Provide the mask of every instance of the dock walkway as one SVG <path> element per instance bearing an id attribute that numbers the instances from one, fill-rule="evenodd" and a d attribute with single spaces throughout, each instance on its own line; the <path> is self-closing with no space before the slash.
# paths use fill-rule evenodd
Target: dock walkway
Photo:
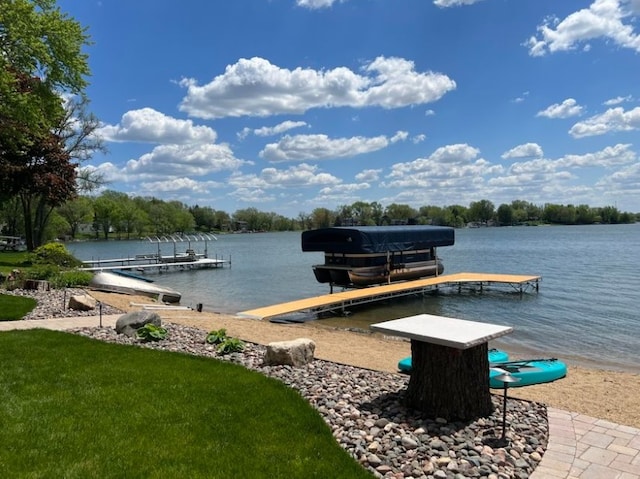
<path id="1" fill-rule="evenodd" d="M 232 263 L 228 260 L 213 258 L 199 258 L 195 260 L 175 261 L 169 261 L 143 260 L 139 258 L 125 258 L 118 259 L 87 261 L 83 262 L 85 265 L 80 270 L 93 272 L 98 271 L 121 270 L 152 271 L 161 272 L 173 269 L 192 269 L 219 268 Z"/>
<path id="2" fill-rule="evenodd" d="M 464 285 L 471 285 L 479 287 L 481 291 L 486 286 L 493 284 L 505 285 L 512 288 L 517 292 L 523 293 L 533 287 L 538 292 L 541 276 L 513 275 L 463 272 L 455 274 L 445 275 L 372 287 L 350 290 L 263 307 L 238 313 L 239 317 L 258 319 L 268 319 L 292 313 L 309 310 L 319 313 L 323 312 L 343 309 L 351 306 L 369 303 L 391 298 L 423 293 L 443 286 L 454 286 L 461 290 Z"/>

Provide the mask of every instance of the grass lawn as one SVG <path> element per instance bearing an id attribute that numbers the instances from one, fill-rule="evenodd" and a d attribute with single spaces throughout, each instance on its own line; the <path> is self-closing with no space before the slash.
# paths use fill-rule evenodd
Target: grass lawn
<path id="1" fill-rule="evenodd" d="M 37 304 L 36 300 L 32 298 L 1 294 L 0 295 L 0 321 L 15 320 L 21 319 L 27 314 L 35 308 Z"/>
<path id="2" fill-rule="evenodd" d="M 0 477 L 41 478 L 55 477 L 76 478 L 343 478 L 368 478 L 373 477 L 341 448 L 320 416 L 298 393 L 278 381 L 230 363 L 199 357 L 100 342 L 71 334 L 42 330 L 0 332 Z"/>
<path id="3" fill-rule="evenodd" d="M 29 259 L 29 252 L 24 252 L 0 251 L 0 270 L 3 274 L 7 275 L 14 269 L 21 269 L 19 270 L 27 269 L 31 267 L 31 263 Z"/>

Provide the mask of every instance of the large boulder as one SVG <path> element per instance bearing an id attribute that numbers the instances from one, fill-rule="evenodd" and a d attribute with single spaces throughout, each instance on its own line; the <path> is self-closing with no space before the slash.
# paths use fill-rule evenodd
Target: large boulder
<path id="1" fill-rule="evenodd" d="M 306 338 L 299 338 L 294 340 L 269 343 L 266 348 L 266 352 L 264 358 L 264 365 L 288 365 L 298 367 L 308 364 L 314 359 L 315 345 L 313 340 Z"/>
<path id="2" fill-rule="evenodd" d="M 159 327 L 161 326 L 161 317 L 156 313 L 151 311 L 144 310 L 140 311 L 137 311 L 124 314 L 116 321 L 115 329 L 117 333 L 126 335 L 132 337 L 136 337 L 137 330 L 149 323 Z"/>
<path id="3" fill-rule="evenodd" d="M 89 295 L 72 295 L 69 299 L 68 304 L 68 308 L 74 310 L 81 311 L 85 311 L 94 310 L 97 305 L 96 299 Z"/>

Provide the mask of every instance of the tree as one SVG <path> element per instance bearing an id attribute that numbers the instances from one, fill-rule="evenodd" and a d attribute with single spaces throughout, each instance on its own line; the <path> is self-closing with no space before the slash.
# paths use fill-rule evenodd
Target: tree
<path id="1" fill-rule="evenodd" d="M 415 220 L 418 216 L 417 211 L 413 208 L 406 204 L 400 204 L 392 203 L 386 207 L 385 211 L 385 215 L 388 217 L 391 224 L 399 222 L 410 222 L 410 220 Z"/>
<path id="2" fill-rule="evenodd" d="M 60 93 L 81 94 L 87 83 L 85 78 L 90 73 L 86 55 L 81 50 L 88 42 L 86 31 L 77 22 L 61 12 L 54 0 L 3 0 L 0 10 L 0 103 L 0 124 L 3 131 L 0 137 L 4 140 L 12 140 L 19 144 L 30 141 L 34 136 L 34 132 L 50 132 L 54 129 L 62 110 Z M 31 88 L 19 87 L 23 82 L 29 82 Z M 37 82 L 28 81 L 38 78 Z"/>
<path id="3" fill-rule="evenodd" d="M 497 216 L 499 224 L 503 226 L 512 225 L 514 220 L 514 210 L 510 205 L 506 204 L 501 204 L 498 208 L 497 212 Z"/>
<path id="4" fill-rule="evenodd" d="M 213 230 L 216 226 L 216 212 L 210 207 L 201 207 L 196 205 L 193 207 L 189 208 L 190 213 L 193 215 L 195 223 L 196 230 L 205 232 L 209 232 Z"/>
<path id="5" fill-rule="evenodd" d="M 122 210 L 121 207 L 123 195 L 127 196 L 123 193 L 108 190 L 95 200 L 93 205 L 94 213 L 94 226 L 97 235 L 101 230 L 105 240 L 107 240 L 114 227 L 120 219 Z"/>
<path id="6" fill-rule="evenodd" d="M 86 197 L 79 197 L 74 200 L 67 201 L 57 209 L 58 214 L 67 221 L 69 228 L 70 237 L 75 239 L 79 226 L 90 221 L 93 215 L 93 210 L 91 200 Z"/>
<path id="7" fill-rule="evenodd" d="M 471 202 L 469 208 L 468 212 L 469 216 L 468 220 L 479 222 L 483 224 L 487 224 L 489 220 L 493 219 L 495 214 L 495 209 L 494 205 L 491 201 L 487 200 L 481 200 L 477 202 Z"/>
<path id="8" fill-rule="evenodd" d="M 331 227 L 335 222 L 335 214 L 326 208 L 315 208 L 311 214 L 311 222 L 313 228 L 322 228 Z"/>
<path id="9" fill-rule="evenodd" d="M 61 13 L 54 0 L 3 0 L 0 10 L 0 194 L 4 199 L 18 197 L 22 206 L 27 247 L 32 250 L 42 243 L 47 223 L 54 208 L 75 195 L 76 167 L 73 153 L 66 149 L 68 137 L 66 133 L 69 124 L 64 107 L 63 94 L 81 94 L 86 84 L 85 76 L 89 74 L 87 58 L 82 49 L 88 38 L 78 23 Z"/>
<path id="10" fill-rule="evenodd" d="M 5 192 L 20 199 L 25 226 L 25 239 L 28 250 L 32 250 L 43 243 L 44 233 L 50 215 L 54 208 L 61 205 L 67 200 L 75 195 L 76 164 L 69 161 L 69 155 L 64 148 L 62 141 L 58 136 L 51 134 L 49 136 L 36 138 L 21 154 L 14 153 L 5 157 L 4 167 L 0 173 L 0 184 L 4 185 Z"/>
<path id="11" fill-rule="evenodd" d="M 463 227 L 467 222 L 467 218 L 469 214 L 467 208 L 463 206 L 459 205 L 451 205 L 445 208 L 445 221 L 441 224 L 454 227 Z"/>

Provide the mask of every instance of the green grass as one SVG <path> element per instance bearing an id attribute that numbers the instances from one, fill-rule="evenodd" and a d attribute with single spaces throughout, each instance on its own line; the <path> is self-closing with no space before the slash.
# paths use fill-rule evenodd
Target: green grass
<path id="1" fill-rule="evenodd" d="M 28 252 L 22 252 L 0 251 L 0 271 L 5 275 L 9 273 L 14 269 L 27 269 L 31 267 L 31 263 Z"/>
<path id="2" fill-rule="evenodd" d="M 341 448 L 320 416 L 298 393 L 280 382 L 234 364 L 195 356 L 106 343 L 60 332 L 34 330 L 0 332 L 0 477 L 33 478 L 233 478 L 363 478 L 372 476 Z"/>
<path id="3" fill-rule="evenodd" d="M 3 294 L 0 294 L 0 321 L 17 320 L 21 319 L 36 307 L 37 303 L 35 299 L 27 297 L 23 297 Z"/>

